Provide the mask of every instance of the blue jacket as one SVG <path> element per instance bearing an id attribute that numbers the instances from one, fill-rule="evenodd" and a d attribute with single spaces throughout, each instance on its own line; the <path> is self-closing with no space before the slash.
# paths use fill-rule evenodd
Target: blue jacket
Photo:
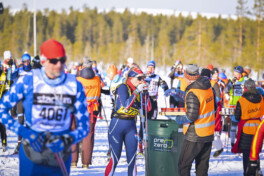
<path id="1" fill-rule="evenodd" d="M 128 85 L 124 84 L 121 84 L 118 88 L 116 94 L 116 99 L 114 108 L 114 112 L 119 114 L 133 116 L 138 115 L 140 106 L 139 97 L 134 91 L 133 93 L 131 89 Z"/>
<path id="2" fill-rule="evenodd" d="M 26 75 L 20 78 L 13 84 L 11 88 L 3 97 L 0 102 L 0 121 L 9 129 L 13 131 L 18 135 L 20 135 L 20 129 L 24 127 L 9 114 L 9 110 L 17 104 L 21 100 L 23 100 L 23 104 L 25 111 L 25 122 L 26 126 L 30 128 L 32 121 L 32 117 L 36 117 L 36 114 L 32 114 L 33 100 L 34 100 L 33 93 L 33 80 L 34 74 L 30 75 Z M 64 134 L 66 133 L 73 137 L 75 144 L 88 134 L 89 126 L 88 128 L 89 122 L 89 115 L 87 111 L 87 105 L 83 87 L 80 82 L 76 80 L 77 88 L 77 93 L 75 98 L 74 103 L 73 111 L 77 121 L 78 126 L 76 130 L 72 131 L 68 130 L 59 132 L 56 134 Z M 46 80 L 45 83 L 51 86 L 55 86 L 59 84 L 63 84 L 65 79 L 56 79 L 52 80 Z M 36 71 L 40 71 L 42 75 L 44 80 L 47 79 L 43 70 L 38 70 Z M 69 118 L 71 117 L 66 117 Z"/>

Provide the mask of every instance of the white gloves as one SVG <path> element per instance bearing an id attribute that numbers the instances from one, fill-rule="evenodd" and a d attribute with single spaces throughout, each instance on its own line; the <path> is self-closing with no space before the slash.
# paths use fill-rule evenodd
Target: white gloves
<path id="1" fill-rule="evenodd" d="M 143 84 L 138 85 L 135 91 L 137 94 L 144 91 L 145 90 L 147 90 L 147 84 L 143 83 Z"/>

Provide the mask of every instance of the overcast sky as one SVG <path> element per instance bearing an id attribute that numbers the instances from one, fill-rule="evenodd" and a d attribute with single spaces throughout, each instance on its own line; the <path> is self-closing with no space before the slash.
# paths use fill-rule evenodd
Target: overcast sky
<path id="1" fill-rule="evenodd" d="M 58 10 L 67 9 L 73 5 L 74 9 L 81 8 L 85 4 L 91 8 L 97 7 L 99 9 L 110 9 L 114 7 L 117 8 L 139 8 L 162 9 L 170 9 L 178 11 L 184 11 L 204 13 L 215 13 L 220 14 L 235 15 L 236 13 L 237 0 L 36 0 L 37 4 L 37 9 L 42 9 L 46 8 Z M 28 5 L 28 9 L 33 9 L 34 0 L 0 0 L 6 6 L 11 6 L 11 8 L 20 9 L 22 8 L 22 4 L 25 3 Z M 252 0 L 248 0 L 248 6 L 251 11 L 254 1 Z"/>

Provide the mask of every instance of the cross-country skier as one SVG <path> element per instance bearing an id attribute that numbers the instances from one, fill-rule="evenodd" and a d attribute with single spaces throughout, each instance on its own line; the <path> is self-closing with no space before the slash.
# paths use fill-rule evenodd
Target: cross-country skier
<path id="1" fill-rule="evenodd" d="M 22 66 L 18 69 L 18 77 L 23 77 L 23 76 L 32 74 L 31 69 L 32 69 L 31 62 L 31 57 L 28 53 L 24 53 L 21 58 L 22 62 Z M 24 108 L 21 100 L 17 105 L 17 115 L 19 123 L 22 125 L 24 124 Z M 18 136 L 18 144 L 14 152 L 14 154 L 16 154 L 20 151 L 19 150 L 21 143 L 22 137 L 20 136 Z"/>
<path id="2" fill-rule="evenodd" d="M 63 71 L 66 60 L 66 54 L 63 45 L 54 39 L 44 41 L 40 48 L 41 52 L 41 60 L 45 66 L 41 69 L 32 69 L 32 75 L 26 75 L 18 79 L 7 93 L 3 97 L 0 102 L 0 115 L 2 123 L 9 129 L 13 131 L 18 135 L 22 136 L 23 140 L 19 153 L 19 175 L 57 175 L 68 175 L 70 172 L 71 156 L 71 145 L 77 143 L 87 135 L 89 130 L 89 115 L 87 111 L 87 107 L 86 98 L 83 90 L 83 86 L 76 79 L 74 75 L 66 74 Z M 25 127 L 12 118 L 8 112 L 15 105 L 22 99 L 25 112 Z M 73 112 L 77 122 L 77 127 L 75 131 L 70 131 L 71 115 Z"/>
<path id="3" fill-rule="evenodd" d="M 114 113 L 112 114 L 111 121 L 108 133 L 108 139 L 111 152 L 111 158 L 106 168 L 105 173 L 106 176 L 113 175 L 116 167 L 121 156 L 122 148 L 124 142 L 125 145 L 128 167 L 128 176 L 136 175 L 136 163 L 137 141 L 136 137 L 137 133 L 135 117 L 139 114 L 140 104 L 140 98 L 139 94 L 144 90 L 147 85 L 143 82 L 145 77 L 142 71 L 137 67 L 133 68 L 133 66 L 128 73 L 127 78 L 124 84 L 122 84 L 118 87 L 116 91 L 115 106 Z"/>
<path id="4" fill-rule="evenodd" d="M 168 88 L 167 83 L 157 74 L 155 74 L 155 70 L 156 64 L 154 60 L 152 60 L 148 62 L 147 67 L 146 78 L 145 80 L 148 85 L 148 92 L 151 103 L 151 107 L 152 107 L 150 112 L 148 112 L 147 117 L 150 119 L 155 119 L 157 118 L 158 110 L 157 104 L 158 94 L 158 89 L 160 85 L 165 92 Z"/>
<path id="5" fill-rule="evenodd" d="M 177 60 L 174 64 L 171 69 L 171 71 L 168 76 L 171 80 L 171 89 L 179 89 L 184 92 L 187 86 L 184 77 L 183 65 L 181 61 L 179 60 Z M 182 102 L 176 101 L 171 95 L 169 102 L 170 100 L 170 106 L 171 108 L 180 107 L 184 107 L 184 103 Z"/>
<path id="6" fill-rule="evenodd" d="M 2 97 L 6 91 L 6 80 L 7 82 L 6 72 L 5 72 L 3 67 L 1 63 L 1 60 L 0 62 L 0 98 L 2 98 Z M 7 137 L 6 130 L 5 126 L 1 123 L 0 124 L 0 130 L 2 143 L 3 151 L 5 152 L 7 144 Z"/>
<path id="7" fill-rule="evenodd" d="M 167 83 L 163 80 L 161 78 L 158 74 L 155 74 L 155 72 L 156 64 L 154 60 L 152 60 L 148 62 L 147 67 L 146 78 L 145 80 L 148 85 L 148 97 L 151 103 L 151 109 L 148 113 L 147 111 L 147 118 L 150 119 L 157 119 L 158 111 L 158 102 L 157 104 L 158 96 L 158 88 L 161 86 L 165 92 L 168 88 Z M 143 154 L 142 139 L 143 141 L 143 130 L 142 123 L 140 123 L 139 138 L 140 136 L 139 147 L 139 154 Z M 146 128 L 146 127 L 147 126 L 143 127 Z"/>
<path id="8" fill-rule="evenodd" d="M 234 78 L 231 79 L 225 89 L 225 95 L 226 97 L 229 101 L 229 105 L 234 106 L 236 106 L 237 101 L 239 100 L 243 93 L 244 89 L 244 84 L 245 80 L 243 76 L 242 75 L 243 71 L 243 67 L 239 66 L 235 66 L 237 67 L 234 67 Z M 232 148 L 235 142 L 235 138 L 237 127 L 237 122 L 234 115 L 230 117 L 232 121 L 230 134 L 231 142 Z"/>
<path id="9" fill-rule="evenodd" d="M 3 69 L 5 73 L 6 77 L 5 82 L 5 90 L 3 90 L 2 95 L 4 95 L 10 88 L 10 87 L 16 79 L 17 77 L 17 71 L 14 60 L 10 51 L 8 50 L 6 51 L 4 51 L 4 56 Z M 5 126 L 1 123 L 0 124 L 0 128 L 1 136 L 3 151 L 5 151 L 7 146 L 7 137 L 6 130 Z M 14 118 L 16 115 L 16 107 L 15 107 L 11 109 L 11 114 Z"/>

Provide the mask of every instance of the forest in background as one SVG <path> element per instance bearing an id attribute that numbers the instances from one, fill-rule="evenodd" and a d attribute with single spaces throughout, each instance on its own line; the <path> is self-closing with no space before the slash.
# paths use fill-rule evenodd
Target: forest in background
<path id="1" fill-rule="evenodd" d="M 118 13 L 113 10 L 109 12 L 98 12 L 97 8 L 92 9 L 84 5 L 82 10 L 70 8 L 59 12 L 47 9 L 43 11 L 37 11 L 37 38 L 38 54 L 40 45 L 47 39 L 53 38 L 63 43 L 65 47 L 68 59 L 72 61 L 81 61 L 84 56 L 88 56 L 91 60 L 102 61 L 106 63 L 120 64 L 124 63 L 128 57 L 133 57 L 136 63 L 145 65 L 150 60 L 155 60 L 157 65 L 162 66 L 170 66 L 177 60 L 181 60 L 185 64 L 196 63 L 200 66 L 204 67 L 210 63 L 216 66 L 231 66 L 240 65 L 244 66 L 248 65 L 256 70 L 263 68 L 264 54 L 264 37 L 263 22 L 264 0 L 255 0 L 254 7 L 247 7 L 246 0 L 237 0 L 237 19 L 217 17 L 218 18 L 209 18 L 198 15 L 195 19 L 191 15 L 187 16 L 178 15 L 166 16 L 161 14 L 155 16 L 147 13 L 133 14 L 127 9 L 122 13 Z M 34 50 L 33 35 L 33 12 L 28 10 L 25 4 L 22 10 L 12 13 L 10 7 L 5 8 L 4 12 L 0 17 L 0 59 L 4 50 L 10 50 L 15 58 L 20 58 L 25 51 L 32 55 Z"/>

